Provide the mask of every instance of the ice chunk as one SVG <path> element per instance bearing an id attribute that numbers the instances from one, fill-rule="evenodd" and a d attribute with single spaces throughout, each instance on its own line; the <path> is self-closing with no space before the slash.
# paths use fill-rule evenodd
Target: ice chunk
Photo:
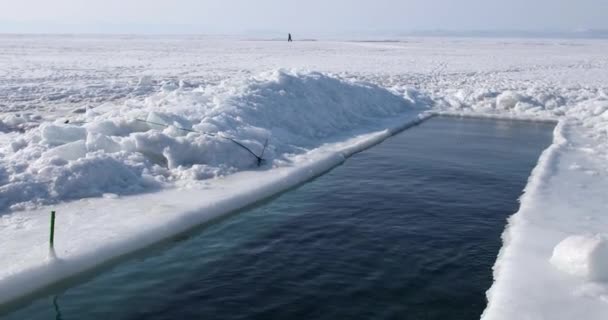
<path id="1" fill-rule="evenodd" d="M 24 148 L 28 145 L 28 143 L 25 139 L 21 138 L 18 138 L 10 143 L 11 148 L 13 152 L 16 152 Z"/>
<path id="2" fill-rule="evenodd" d="M 149 126 L 142 122 L 137 121 L 133 119 L 117 119 L 112 121 L 108 120 L 96 121 L 86 125 L 86 129 L 91 133 L 98 133 L 103 135 L 112 136 L 127 136 L 134 132 L 138 132 L 145 131 L 149 130 Z"/>
<path id="3" fill-rule="evenodd" d="M 153 81 L 151 76 L 147 75 L 143 75 L 145 76 L 141 76 L 138 80 L 137 87 L 149 87 L 153 85 Z"/>
<path id="4" fill-rule="evenodd" d="M 81 107 L 78 107 L 72 110 L 71 113 L 76 114 L 83 114 L 87 112 L 87 107 L 85 106 Z"/>
<path id="5" fill-rule="evenodd" d="M 16 203 L 24 203 L 33 199 L 48 198 L 49 196 L 48 187 L 44 183 L 33 181 L 17 181 L 19 182 L 10 183 L 0 186 L 0 209 L 4 209 Z"/>
<path id="6" fill-rule="evenodd" d="M 100 154 L 91 154 L 91 156 L 72 162 L 62 170 L 56 173 L 56 180 L 52 187 L 52 190 L 55 196 L 61 199 L 75 199 L 94 196 L 100 196 L 105 193 L 126 194 L 136 192 L 143 190 L 147 187 L 151 187 L 146 179 L 142 178 L 141 167 L 132 166 L 125 163 L 114 158 Z"/>
<path id="7" fill-rule="evenodd" d="M 121 151 L 121 148 L 119 144 L 110 138 L 101 134 L 89 133 L 86 140 L 86 149 L 89 151 L 93 151 L 102 150 L 107 153 L 112 153 Z"/>
<path id="8" fill-rule="evenodd" d="M 506 110 L 515 108 L 515 107 L 518 103 L 519 102 L 524 100 L 524 98 L 521 94 L 511 91 L 505 91 L 496 97 L 496 100 L 497 108 Z"/>
<path id="9" fill-rule="evenodd" d="M 21 116 L 13 114 L 9 114 L 2 120 L 4 123 L 10 127 L 17 127 L 22 124 L 27 122 L 25 118 Z"/>
<path id="10" fill-rule="evenodd" d="M 30 117 L 27 115 L 23 115 L 9 114 L 4 116 L 0 115 L 0 132 L 6 132 L 23 130 L 28 127 L 28 121 L 30 121 Z"/>
<path id="11" fill-rule="evenodd" d="M 179 86 L 175 81 L 167 80 L 168 81 L 163 81 L 161 85 L 161 90 L 166 91 L 174 91 L 178 89 L 179 87 Z"/>
<path id="12" fill-rule="evenodd" d="M 154 82 L 151 76 L 147 75 L 143 75 L 145 76 L 140 77 L 133 91 L 133 94 L 138 95 L 144 95 L 154 90 Z"/>
<path id="13" fill-rule="evenodd" d="M 576 235 L 568 237 L 560 242 L 554 249 L 550 261 L 555 267 L 564 272 L 574 275 L 586 278 L 593 281 L 608 281 L 608 235 L 604 234 L 597 234 L 593 235 Z"/>
<path id="14" fill-rule="evenodd" d="M 84 140 L 79 140 L 62 145 L 49 150 L 43 154 L 43 157 L 50 158 L 57 157 L 67 161 L 74 160 L 85 157 L 87 152 L 87 148 Z"/>
<path id="15" fill-rule="evenodd" d="M 8 173 L 7 173 L 5 168 L 4 167 L 0 167 L 0 186 L 2 186 L 8 179 Z"/>
<path id="16" fill-rule="evenodd" d="M 151 128 L 155 129 L 162 130 L 169 126 L 174 126 L 178 128 L 190 130 L 192 129 L 192 124 L 187 120 L 182 117 L 172 114 L 166 114 L 155 112 L 150 112 L 147 117 L 146 121 L 147 121 Z"/>
<path id="17" fill-rule="evenodd" d="M 73 126 L 62 126 L 51 124 L 47 125 L 43 125 L 41 129 L 41 136 L 43 140 L 43 144 L 46 144 L 52 146 L 56 146 L 71 142 L 85 139 L 87 134 L 86 129 L 81 127 Z"/>

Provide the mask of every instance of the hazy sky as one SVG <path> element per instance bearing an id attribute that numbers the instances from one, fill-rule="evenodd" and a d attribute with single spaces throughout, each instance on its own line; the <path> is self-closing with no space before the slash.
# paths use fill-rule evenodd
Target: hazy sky
<path id="1" fill-rule="evenodd" d="M 439 29 L 452 30 L 542 30 L 608 29 L 608 0 L 0 0 L 0 32 L 124 32 L 171 33 L 175 32 L 214 33 L 296 32 L 300 33 L 329 34 L 356 32 L 429 30 Z"/>

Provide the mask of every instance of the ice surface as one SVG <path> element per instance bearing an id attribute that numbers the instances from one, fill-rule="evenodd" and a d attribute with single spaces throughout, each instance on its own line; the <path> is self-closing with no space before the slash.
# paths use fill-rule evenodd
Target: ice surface
<path id="1" fill-rule="evenodd" d="M 426 112 L 479 117 L 559 121 L 552 145 L 542 154 L 521 199 L 521 209 L 511 217 L 503 235 L 504 244 L 494 267 L 495 282 L 487 294 L 489 302 L 483 319 L 604 319 L 608 311 L 608 286 L 600 269 L 606 243 L 593 237 L 608 230 L 606 191 L 608 187 L 608 42 L 601 40 L 440 39 L 408 38 L 398 42 L 319 41 L 287 43 L 204 37 L 7 36 L 0 36 L 0 257 L 0 303 L 174 234 L 203 221 L 293 186 L 343 161 L 344 157 L 389 136 L 393 130 L 419 120 L 418 115 Z M 47 260 L 48 213 L 52 209 L 59 211 L 56 258 Z M 255 152 L 261 152 L 267 138 L 266 165 L 257 169 L 256 158 L 226 138 L 236 139 Z"/>

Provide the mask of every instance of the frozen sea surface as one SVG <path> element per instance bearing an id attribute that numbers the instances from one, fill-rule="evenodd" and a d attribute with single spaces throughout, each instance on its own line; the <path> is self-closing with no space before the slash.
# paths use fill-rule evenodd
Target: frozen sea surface
<path id="1" fill-rule="evenodd" d="M 605 190 L 608 172 L 608 43 L 604 40 L 470 39 L 408 38 L 398 42 L 321 41 L 288 43 L 209 37 L 69 36 L 35 36 L 1 35 L 0 48 L 0 256 L 7 257 L 0 267 L 0 301 L 4 302 L 53 281 L 51 274 L 68 275 L 166 237 L 205 219 L 192 213 L 205 207 L 216 215 L 255 201 L 321 173 L 358 151 L 435 112 L 455 115 L 559 121 L 551 147 L 544 152 L 527 185 L 520 211 L 511 217 L 503 235 L 504 244 L 495 265 L 494 282 L 488 296 L 487 319 L 509 319 L 515 316 L 536 319 L 602 319 L 608 310 L 606 263 L 608 251 Z M 57 252 L 61 265 L 46 259 L 47 213 L 58 206 L 79 240 Z M 265 165 L 257 169 L 257 159 L 229 139 L 237 141 L 259 155 L 264 150 Z M 97 244 L 99 238 L 112 240 L 106 248 Z M 250 180 L 262 181 L 264 188 L 256 190 Z M 104 229 L 92 228 L 94 222 L 104 222 Z M 156 201 L 167 207 L 147 208 Z"/>

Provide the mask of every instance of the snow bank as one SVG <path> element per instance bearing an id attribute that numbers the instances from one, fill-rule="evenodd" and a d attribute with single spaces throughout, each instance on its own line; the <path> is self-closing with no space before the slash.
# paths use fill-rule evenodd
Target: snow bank
<path id="1" fill-rule="evenodd" d="M 608 280 L 608 236 L 604 234 L 597 234 L 595 235 L 578 235 L 570 236 L 560 242 L 554 249 L 550 261 L 555 267 L 564 272 L 577 276 L 586 278 L 593 281 L 604 281 Z"/>
<path id="2" fill-rule="evenodd" d="M 19 210 L 70 199 L 99 196 L 105 193 L 130 194 L 174 186 L 185 186 L 198 181 L 257 167 L 257 158 L 231 140 L 235 140 L 259 155 L 264 151 L 267 167 L 279 166 L 290 161 L 290 157 L 309 151 L 325 143 L 344 140 L 352 135 L 378 129 L 379 122 L 411 111 L 415 104 L 375 85 L 312 72 L 302 73 L 280 70 L 264 73 L 247 79 L 227 81 L 211 87 L 183 90 L 178 85 L 165 88 L 143 100 L 130 100 L 121 105 L 103 105 L 96 108 L 88 108 L 65 123 L 61 120 L 44 124 L 23 134 L 21 140 L 1 147 L 0 151 L 4 156 L 0 162 L 1 171 L 5 177 L 0 183 L 0 210 Z M 15 127 L 28 121 L 7 116 L 3 121 Z M 151 79 L 141 78 L 138 86 L 148 88 Z M 264 150 L 266 140 L 269 146 Z"/>

